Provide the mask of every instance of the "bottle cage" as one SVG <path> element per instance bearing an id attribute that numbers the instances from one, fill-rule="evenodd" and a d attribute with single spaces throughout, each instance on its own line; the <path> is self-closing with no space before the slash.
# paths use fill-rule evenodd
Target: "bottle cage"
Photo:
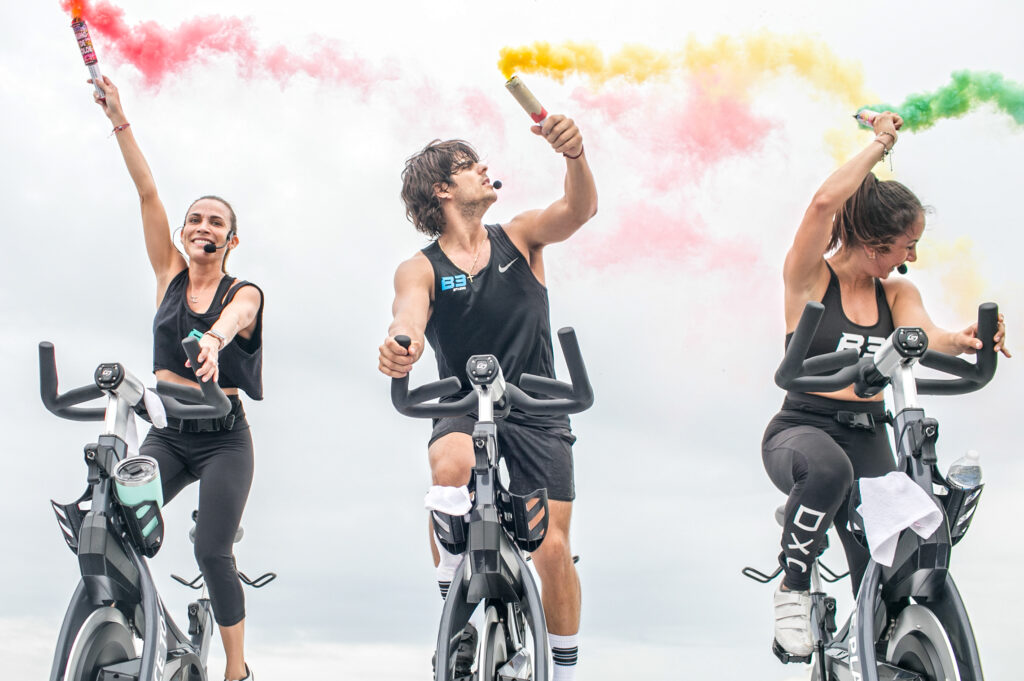
<path id="1" fill-rule="evenodd" d="M 530 553 L 538 549 L 545 537 L 548 526 L 549 516 L 547 488 L 540 488 L 526 495 L 517 495 L 500 488 L 497 495 L 497 503 L 501 524 L 521 550 Z"/>
<path id="2" fill-rule="evenodd" d="M 972 521 L 984 486 L 984 482 L 973 488 L 965 490 L 950 484 L 946 478 L 939 473 L 937 467 L 933 467 L 932 475 L 936 496 L 944 507 L 948 519 L 951 542 L 954 546 L 963 538 Z"/>
<path id="3" fill-rule="evenodd" d="M 82 504 L 90 500 L 91 496 L 91 485 L 77 500 L 68 504 L 59 504 L 51 499 L 51 505 L 55 513 L 58 524 L 64 538 L 70 550 L 77 555 L 78 551 L 80 532 L 83 520 L 88 511 L 82 508 Z"/>
<path id="4" fill-rule="evenodd" d="M 451 515 L 436 510 L 431 512 L 432 522 L 438 542 L 450 553 L 457 555 L 465 552 L 467 544 L 467 537 L 468 523 L 464 516 Z"/>
<path id="5" fill-rule="evenodd" d="M 164 525 L 159 506 L 153 501 L 143 501 L 136 505 L 126 505 L 118 503 L 130 540 L 138 551 L 147 558 L 151 558 L 158 552 L 162 545 Z"/>

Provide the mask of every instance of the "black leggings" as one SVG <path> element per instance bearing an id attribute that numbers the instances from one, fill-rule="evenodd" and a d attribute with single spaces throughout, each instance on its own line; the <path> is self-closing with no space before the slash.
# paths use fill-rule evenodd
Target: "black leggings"
<path id="1" fill-rule="evenodd" d="M 222 626 L 232 626 L 245 618 L 244 595 L 237 575 L 233 553 L 233 543 L 252 482 L 254 463 L 252 441 L 248 424 L 242 415 L 230 431 L 191 433 L 152 428 L 140 448 L 140 453 L 156 459 L 159 465 L 165 504 L 195 480 L 200 480 L 199 509 L 196 525 L 194 553 L 209 591 L 216 622 Z"/>
<path id="2" fill-rule="evenodd" d="M 765 468 L 773 483 L 789 497 L 786 504 L 780 561 L 785 571 L 784 585 L 793 590 L 808 590 L 810 583 L 810 566 L 822 548 L 826 533 L 833 521 L 844 548 L 851 576 L 852 589 L 856 595 L 869 557 L 868 551 L 855 541 L 848 529 L 848 497 L 854 481 L 862 477 L 878 477 L 896 469 L 893 454 L 883 422 L 884 406 L 881 402 L 840 401 L 816 396 L 790 393 L 781 409 L 767 426 L 762 443 L 762 455 Z M 834 416 L 839 411 L 871 415 L 877 424 L 871 429 L 855 428 L 840 424 Z"/>

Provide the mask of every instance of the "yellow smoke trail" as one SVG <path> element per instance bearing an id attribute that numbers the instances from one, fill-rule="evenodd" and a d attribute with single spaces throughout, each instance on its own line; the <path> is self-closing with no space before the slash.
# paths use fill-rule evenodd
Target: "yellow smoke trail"
<path id="1" fill-rule="evenodd" d="M 983 300 L 983 296 L 989 288 L 987 283 L 981 275 L 978 259 L 975 254 L 973 241 L 968 237 L 960 237 L 951 242 L 929 237 L 920 248 L 918 261 L 914 266 L 923 269 L 934 268 L 941 273 L 939 277 L 946 300 L 958 315 L 967 320 L 975 318 L 977 313 L 977 307 Z"/>
<path id="2" fill-rule="evenodd" d="M 498 66 L 507 78 L 517 72 L 541 74 L 559 81 L 572 74 L 585 75 L 598 85 L 617 78 L 637 83 L 667 77 L 678 72 L 684 72 L 700 78 L 705 85 L 712 84 L 733 96 L 744 96 L 751 86 L 769 76 L 796 75 L 811 84 L 815 89 L 838 98 L 853 111 L 865 102 L 877 99 L 864 85 L 864 76 L 858 62 L 841 59 L 833 53 L 825 42 L 808 36 L 783 35 L 761 32 L 743 37 L 721 36 L 706 44 L 690 39 L 681 49 L 664 51 L 638 45 L 629 45 L 607 58 L 595 44 L 574 42 L 556 44 L 537 42 L 526 46 L 501 48 Z"/>

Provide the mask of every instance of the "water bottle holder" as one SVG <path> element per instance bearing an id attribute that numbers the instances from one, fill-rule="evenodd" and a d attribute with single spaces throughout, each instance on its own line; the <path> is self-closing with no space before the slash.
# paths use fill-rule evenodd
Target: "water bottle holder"
<path id="1" fill-rule="evenodd" d="M 497 503 L 501 524 L 521 550 L 532 553 L 541 545 L 546 535 L 549 520 L 548 497 L 546 488 L 541 488 L 523 496 L 510 493 L 502 489 L 497 492 Z"/>
<path id="2" fill-rule="evenodd" d="M 87 488 L 80 498 L 70 504 L 59 504 L 51 499 L 51 505 L 55 513 L 56 518 L 63 537 L 70 550 L 77 555 L 79 546 L 82 522 L 88 510 L 83 508 L 83 504 L 91 498 L 91 488 Z"/>
<path id="3" fill-rule="evenodd" d="M 962 489 L 950 483 L 935 471 L 933 479 L 942 480 L 942 485 L 946 490 L 946 494 L 940 497 L 948 518 L 951 542 L 954 546 L 964 537 L 972 521 L 984 486 L 984 482 L 971 489 Z"/>
<path id="4" fill-rule="evenodd" d="M 129 536 L 136 549 L 147 558 L 151 558 L 158 552 L 162 545 L 163 535 L 163 521 L 159 506 L 155 501 L 144 501 L 134 505 L 119 504 L 122 511 L 122 517 Z"/>
<path id="5" fill-rule="evenodd" d="M 462 553 L 466 550 L 467 540 L 468 524 L 464 516 L 451 515 L 436 510 L 431 512 L 432 522 L 437 540 L 448 552 L 457 555 Z"/>

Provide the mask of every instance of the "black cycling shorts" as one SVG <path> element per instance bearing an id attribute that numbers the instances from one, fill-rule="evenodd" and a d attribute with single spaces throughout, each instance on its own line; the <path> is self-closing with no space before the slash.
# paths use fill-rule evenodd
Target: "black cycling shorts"
<path id="1" fill-rule="evenodd" d="M 510 475 L 510 492 L 523 496 L 541 488 L 547 488 L 549 499 L 570 502 L 575 499 L 574 475 L 572 446 L 576 439 L 568 426 L 548 426 L 536 427 L 500 420 L 497 424 L 498 452 L 505 459 Z M 471 435 L 477 422 L 475 416 L 465 416 L 436 419 L 428 446 L 448 433 L 459 432 Z"/>

